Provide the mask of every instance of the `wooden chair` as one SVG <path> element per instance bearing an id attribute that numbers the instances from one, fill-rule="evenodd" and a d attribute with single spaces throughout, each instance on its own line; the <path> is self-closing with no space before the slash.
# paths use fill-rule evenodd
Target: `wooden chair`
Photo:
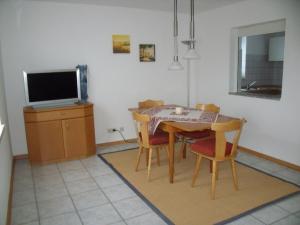
<path id="1" fill-rule="evenodd" d="M 179 153 L 179 160 L 186 157 L 186 148 L 189 140 L 198 139 L 202 139 L 213 138 L 214 136 L 214 132 L 211 132 L 211 130 L 202 130 L 204 131 L 185 132 L 181 132 L 178 134 L 181 138 L 181 145 Z M 213 104 L 196 104 L 196 108 L 205 112 L 213 112 L 218 113 L 220 112 L 220 108 L 217 106 Z"/>
<path id="2" fill-rule="evenodd" d="M 236 173 L 235 158 L 237 154 L 237 149 L 243 125 L 246 120 L 242 119 L 240 120 L 234 120 L 229 122 L 221 123 L 213 123 L 211 127 L 214 132 L 215 130 L 215 138 L 213 139 L 199 140 L 192 144 L 191 145 L 192 153 L 195 153 L 197 155 L 197 159 L 192 180 L 192 188 L 194 185 L 197 177 L 199 173 L 201 160 L 203 157 L 212 161 L 213 167 L 211 185 L 211 198 L 213 199 L 215 198 L 215 194 L 216 180 L 218 176 L 218 162 L 224 161 L 226 160 L 230 161 L 231 165 L 234 186 L 237 191 L 238 189 L 237 175 Z M 234 135 L 232 143 L 228 142 L 225 135 L 228 132 L 234 132 Z"/>
<path id="3" fill-rule="evenodd" d="M 147 150 L 146 152 L 148 160 L 148 180 L 150 180 L 151 167 L 153 150 L 155 149 L 156 150 L 157 158 L 157 164 L 160 165 L 160 158 L 159 149 L 164 148 L 168 151 L 169 135 L 165 132 L 157 132 L 153 135 L 150 135 L 148 129 L 148 125 L 150 120 L 150 116 L 145 114 L 140 114 L 136 112 L 133 112 L 133 116 L 134 120 L 138 123 L 138 127 L 140 132 L 139 137 L 140 135 L 140 145 L 139 147 L 137 160 L 135 169 L 137 172 L 140 161 L 141 156 L 143 152 L 143 150 Z"/>
<path id="4" fill-rule="evenodd" d="M 164 101 L 160 100 L 153 100 L 149 99 L 144 101 L 138 102 L 138 108 L 150 108 L 164 105 Z"/>

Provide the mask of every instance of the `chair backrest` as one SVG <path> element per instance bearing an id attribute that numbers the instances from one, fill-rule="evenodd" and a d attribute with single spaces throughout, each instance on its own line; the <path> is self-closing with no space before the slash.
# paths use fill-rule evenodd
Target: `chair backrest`
<path id="1" fill-rule="evenodd" d="M 196 104 L 196 109 L 197 109 L 207 112 L 212 112 L 219 113 L 220 111 L 220 107 L 217 106 L 213 104 Z"/>
<path id="2" fill-rule="evenodd" d="M 164 101 L 160 100 L 153 100 L 149 99 L 144 101 L 138 102 L 138 108 L 150 108 L 164 105 Z"/>
<path id="3" fill-rule="evenodd" d="M 227 139 L 226 138 L 225 133 L 230 132 L 234 132 L 232 142 L 232 146 L 231 153 L 230 155 L 235 157 L 237 153 L 237 149 L 242 129 L 243 126 L 246 121 L 245 119 L 236 119 L 238 120 L 233 120 L 228 122 L 220 123 L 213 123 L 211 127 L 211 129 L 215 131 L 216 138 L 215 151 L 215 158 L 221 160 L 226 158 L 225 153 L 227 143 Z"/>
<path id="4" fill-rule="evenodd" d="M 138 134 L 139 138 L 141 134 L 140 145 L 141 143 L 143 147 L 148 148 L 149 148 L 149 134 L 148 125 L 150 120 L 150 116 L 145 114 L 141 114 L 136 112 L 133 112 L 133 118 L 137 123 L 138 129 L 140 133 Z"/>

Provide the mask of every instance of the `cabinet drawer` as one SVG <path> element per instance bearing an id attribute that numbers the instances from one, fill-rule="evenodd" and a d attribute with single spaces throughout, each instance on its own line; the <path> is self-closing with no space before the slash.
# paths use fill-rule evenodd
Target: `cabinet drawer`
<path id="1" fill-rule="evenodd" d="M 85 107 L 87 108 L 83 108 L 64 110 L 58 110 L 46 111 L 37 113 L 33 113 L 29 112 L 24 113 L 24 116 L 25 122 L 32 122 L 47 121 L 56 120 L 67 119 L 71 118 L 82 117 L 86 116 L 93 115 L 93 111 L 92 107 Z"/>

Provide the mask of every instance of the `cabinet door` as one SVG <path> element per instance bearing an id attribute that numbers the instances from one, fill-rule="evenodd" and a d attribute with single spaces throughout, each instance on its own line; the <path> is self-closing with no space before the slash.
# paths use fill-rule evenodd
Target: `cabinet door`
<path id="1" fill-rule="evenodd" d="M 54 161 L 59 159 L 63 159 L 65 156 L 63 137 L 62 134 L 61 121 L 49 121 L 45 122 L 31 123 L 26 123 L 26 129 L 27 141 L 29 153 L 29 158 L 31 162 L 41 162 Z"/>
<path id="2" fill-rule="evenodd" d="M 95 153 L 95 143 L 94 128 L 93 119 L 92 115 L 91 116 L 86 117 L 64 120 L 62 122 L 63 133 L 64 139 L 64 144 L 66 152 L 66 157 L 68 158 L 72 158 L 89 155 Z"/>

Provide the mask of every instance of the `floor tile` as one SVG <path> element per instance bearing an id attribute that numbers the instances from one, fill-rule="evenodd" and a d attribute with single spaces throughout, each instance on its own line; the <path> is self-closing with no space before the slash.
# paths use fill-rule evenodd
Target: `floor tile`
<path id="1" fill-rule="evenodd" d="M 27 224 L 21 224 L 24 225 L 40 225 L 38 221 L 32 221 L 34 222 L 25 223 Z"/>
<path id="2" fill-rule="evenodd" d="M 267 224 L 270 224 L 276 221 L 285 217 L 289 214 L 288 212 L 275 205 L 270 205 L 272 206 L 268 206 L 253 213 L 251 215 L 263 222 Z"/>
<path id="3" fill-rule="evenodd" d="M 78 169 L 76 170 L 70 170 L 62 173 L 62 176 L 65 182 L 70 182 L 78 180 L 81 180 L 86 178 L 90 178 L 90 176 L 88 172 L 84 169 Z"/>
<path id="4" fill-rule="evenodd" d="M 294 183 L 299 184 L 300 184 L 300 172 L 295 171 L 290 169 L 283 169 L 285 170 L 281 170 L 275 173 L 275 175 L 278 175 L 284 179 L 285 179 Z"/>
<path id="5" fill-rule="evenodd" d="M 284 167 L 272 162 L 268 161 L 264 161 L 264 162 L 255 163 L 253 166 L 257 169 L 261 170 L 265 172 L 270 173 L 276 172 L 284 169 Z"/>
<path id="6" fill-rule="evenodd" d="M 228 225 L 266 225 L 255 218 L 251 216 L 248 215 L 248 216 L 241 217 L 241 218 L 229 223 L 226 224 Z"/>
<path id="7" fill-rule="evenodd" d="M 33 189 L 34 185 L 33 186 L 33 181 L 32 177 L 24 177 L 24 178 L 16 180 L 14 180 L 13 185 L 13 192 L 15 192 L 24 191 L 29 189 Z"/>
<path id="8" fill-rule="evenodd" d="M 126 184 L 119 184 L 121 185 L 110 186 L 112 187 L 103 188 L 103 190 L 106 195 L 112 202 L 117 201 L 131 197 L 132 197 L 136 196 L 135 192 L 130 189 Z"/>
<path id="9" fill-rule="evenodd" d="M 30 177 L 28 178 L 32 177 L 32 171 L 29 169 L 22 169 L 18 170 L 15 170 L 14 175 L 14 181 L 16 181 L 24 178 L 25 177 Z"/>
<path id="10" fill-rule="evenodd" d="M 30 222 L 35 221 L 38 219 L 38 215 L 37 208 L 35 203 L 31 203 L 31 204 L 24 205 L 19 207 L 12 208 L 12 224 L 14 225 L 18 225 Z"/>
<path id="11" fill-rule="evenodd" d="M 300 211 L 300 194 L 297 195 L 292 197 L 291 197 L 278 203 L 277 204 L 277 205 L 285 210 L 289 211 L 290 213 L 294 213 Z"/>
<path id="12" fill-rule="evenodd" d="M 103 175 L 95 178 L 95 180 L 100 187 L 103 188 L 112 186 L 120 184 L 124 183 L 123 182 L 116 174 L 106 174 L 108 175 Z"/>
<path id="13" fill-rule="evenodd" d="M 64 185 L 65 184 L 53 184 L 55 185 L 47 186 L 37 187 L 36 189 L 36 193 L 37 201 L 42 201 L 49 200 L 60 197 L 69 195 L 68 194 L 67 190 Z"/>
<path id="14" fill-rule="evenodd" d="M 35 200 L 34 189 L 30 189 L 28 190 L 22 191 L 14 193 L 13 196 L 13 207 L 19 206 L 35 202 Z"/>
<path id="15" fill-rule="evenodd" d="M 84 179 L 71 182 L 67 182 L 66 184 L 67 188 L 69 191 L 71 195 L 80 193 L 89 191 L 98 189 L 98 186 L 95 181 L 91 178 L 86 178 L 88 179 Z"/>
<path id="16" fill-rule="evenodd" d="M 131 198 L 112 203 L 113 204 L 119 212 L 124 219 L 127 219 L 144 214 L 152 211 L 141 199 L 137 197 L 132 197 L 134 198 Z"/>
<path id="17" fill-rule="evenodd" d="M 167 225 L 159 216 L 154 213 L 150 213 L 146 214 L 126 220 L 127 225 L 155 225 Z"/>
<path id="18" fill-rule="evenodd" d="M 93 208 L 88 209 L 79 211 L 80 216 L 84 224 L 85 225 L 103 225 L 112 224 L 116 222 L 122 221 L 121 217 L 120 217 L 111 204 L 107 204 Z"/>
<path id="19" fill-rule="evenodd" d="M 121 221 L 116 223 L 110 224 L 113 225 L 127 225 L 125 222 Z"/>
<path id="20" fill-rule="evenodd" d="M 97 156 L 93 156 L 85 159 L 82 159 L 81 162 L 84 166 L 88 168 L 89 167 L 103 166 L 107 165 Z"/>
<path id="21" fill-rule="evenodd" d="M 94 177 L 98 177 L 104 175 L 111 174 L 115 173 L 106 165 L 102 165 L 104 166 L 88 167 L 87 169 L 91 176 Z"/>
<path id="22" fill-rule="evenodd" d="M 65 214 L 56 216 L 41 220 L 41 225 L 82 225 L 80 219 L 76 213 L 67 213 Z"/>
<path id="23" fill-rule="evenodd" d="M 272 224 L 273 225 L 299 225 L 300 223 L 300 218 L 293 215 L 291 215 L 283 219 Z"/>
<path id="24" fill-rule="evenodd" d="M 29 163 L 28 159 L 23 159 L 19 160 L 16 160 L 14 165 L 15 169 L 19 169 L 17 168 L 24 169 L 30 169 L 31 167 L 30 163 Z"/>
<path id="25" fill-rule="evenodd" d="M 75 211 L 75 209 L 71 200 L 69 197 L 62 197 L 58 198 L 45 201 L 39 202 L 38 201 L 38 205 L 39 213 L 41 218 L 45 218 L 53 216 Z"/>
<path id="26" fill-rule="evenodd" d="M 62 178 L 60 174 L 53 174 L 55 175 L 43 176 L 34 177 L 35 186 L 37 187 L 50 186 L 58 184 L 62 184 L 64 183 Z"/>
<path id="27" fill-rule="evenodd" d="M 108 200 L 102 192 L 103 191 L 97 190 L 93 190 L 95 191 L 91 191 L 78 194 L 72 196 L 72 198 L 76 208 L 79 210 L 90 208 L 97 206 L 104 205 L 102 204 L 108 203 Z"/>
<path id="28" fill-rule="evenodd" d="M 59 171 L 56 164 L 50 164 L 48 165 L 38 166 L 34 166 L 32 167 L 32 171 L 34 176 L 47 176 L 57 174 L 59 174 Z"/>
<path id="29" fill-rule="evenodd" d="M 300 218 L 300 210 L 298 213 L 297 211 L 294 215 Z"/>
<path id="30" fill-rule="evenodd" d="M 78 170 L 83 169 L 83 165 L 81 164 L 80 160 L 76 160 L 74 161 L 68 161 L 60 163 L 58 163 L 58 167 L 61 172 L 66 172 L 72 170 Z"/>

